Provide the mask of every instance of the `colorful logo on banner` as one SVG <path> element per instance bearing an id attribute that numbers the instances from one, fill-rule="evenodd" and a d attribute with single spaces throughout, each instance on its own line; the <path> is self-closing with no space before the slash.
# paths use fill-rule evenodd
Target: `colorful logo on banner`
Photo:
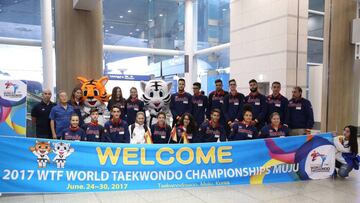
<path id="1" fill-rule="evenodd" d="M 16 80 L 1 80 L 0 83 L 0 129 L 1 135 L 21 136 L 25 136 L 26 132 L 26 85 L 24 82 Z"/>
<path id="2" fill-rule="evenodd" d="M 59 140 L 42 140 L 30 138 L 12 137 L 0 137 L 0 160 L 4 160 L 0 166 L 0 192 L 75 192 L 106 191 L 192 187 L 240 184 L 261 184 L 275 182 L 284 182 L 313 179 L 321 179 L 331 177 L 335 167 L 335 151 L 330 133 L 313 136 L 303 136 L 232 142 L 217 143 L 157 145 L 141 145 L 83 142 L 71 142 Z"/>

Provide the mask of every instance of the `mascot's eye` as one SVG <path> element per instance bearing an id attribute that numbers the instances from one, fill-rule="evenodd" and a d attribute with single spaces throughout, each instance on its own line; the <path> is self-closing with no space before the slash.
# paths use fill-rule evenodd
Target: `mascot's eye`
<path id="1" fill-rule="evenodd" d="M 154 97 L 154 93 L 152 92 L 150 92 L 149 96 L 152 97 Z"/>
<path id="2" fill-rule="evenodd" d="M 67 150 L 67 147 L 64 147 L 64 150 Z"/>
<path id="3" fill-rule="evenodd" d="M 60 147 L 58 145 L 57 150 L 60 150 Z"/>
<path id="4" fill-rule="evenodd" d="M 94 90 L 94 96 L 98 96 L 99 94 L 98 90 Z"/>
<path id="5" fill-rule="evenodd" d="M 87 90 L 84 90 L 83 92 L 83 96 L 87 96 L 87 92 L 88 94 Z"/>
<path id="6" fill-rule="evenodd" d="M 40 150 L 41 146 L 40 145 L 37 146 Z"/>
<path id="7" fill-rule="evenodd" d="M 48 146 L 45 146 L 45 149 L 48 149 Z"/>
<path id="8" fill-rule="evenodd" d="M 162 97 L 164 96 L 164 94 L 162 90 L 160 90 L 159 96 Z"/>

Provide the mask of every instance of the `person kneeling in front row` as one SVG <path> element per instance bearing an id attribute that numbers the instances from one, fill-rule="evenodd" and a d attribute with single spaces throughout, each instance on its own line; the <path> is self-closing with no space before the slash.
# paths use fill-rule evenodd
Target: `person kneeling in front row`
<path id="1" fill-rule="evenodd" d="M 261 129 L 260 136 L 258 137 L 263 138 L 267 138 L 282 137 L 289 136 L 289 128 L 281 124 L 280 114 L 276 112 L 273 112 L 270 116 L 270 121 L 271 123 L 265 126 Z"/>
<path id="2" fill-rule="evenodd" d="M 119 143 L 130 143 L 130 136 L 127 122 L 123 120 L 120 118 L 121 112 L 120 107 L 116 105 L 115 105 L 111 107 L 111 113 L 112 117 L 111 120 L 110 120 L 105 123 L 104 130 L 105 135 L 104 137 L 106 142 Z"/>
<path id="3" fill-rule="evenodd" d="M 354 169 L 358 170 L 359 168 L 358 144 L 357 139 L 357 128 L 354 126 L 345 126 L 343 135 L 338 136 L 334 138 L 334 144 L 336 148 L 336 152 L 335 156 L 336 160 L 336 168 L 338 168 L 337 174 L 341 177 L 346 178 L 344 177 L 348 177 L 349 173 Z M 336 175 L 336 170 L 335 173 Z"/>
<path id="4" fill-rule="evenodd" d="M 84 130 L 78 126 L 80 121 L 78 114 L 75 113 L 71 115 L 70 120 L 70 124 L 69 128 L 63 130 L 60 135 L 62 140 L 69 140 L 78 141 L 85 140 L 86 135 Z"/>
<path id="5" fill-rule="evenodd" d="M 200 142 L 222 142 L 226 141 L 226 134 L 224 126 L 219 122 L 221 111 L 216 108 L 211 111 L 210 117 L 210 121 L 205 121 L 201 126 L 198 133 L 199 138 Z"/>
<path id="6" fill-rule="evenodd" d="M 253 119 L 252 107 L 248 105 L 244 105 L 243 116 L 243 121 L 241 122 L 236 122 L 232 125 L 231 130 L 230 136 L 229 137 L 229 141 L 244 140 L 256 139 L 258 136 L 258 132 L 254 122 Z"/>

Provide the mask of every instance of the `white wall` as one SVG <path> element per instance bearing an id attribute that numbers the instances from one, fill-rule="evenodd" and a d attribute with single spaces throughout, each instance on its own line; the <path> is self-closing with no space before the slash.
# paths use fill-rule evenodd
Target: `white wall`
<path id="1" fill-rule="evenodd" d="M 308 1 L 300 1 L 299 38 L 299 44 L 297 44 L 297 15 L 298 9 L 297 0 L 233 0 L 230 6 L 230 19 L 231 24 L 230 33 L 230 77 L 234 78 L 238 81 L 239 91 L 247 94 L 249 92 L 248 87 L 248 81 L 253 78 L 261 82 L 270 82 L 277 81 L 281 82 L 283 87 L 282 94 L 290 96 L 292 86 L 299 85 L 305 87 L 306 83 L 307 29 L 307 19 Z M 296 70 L 296 56 L 298 56 L 298 70 Z"/>

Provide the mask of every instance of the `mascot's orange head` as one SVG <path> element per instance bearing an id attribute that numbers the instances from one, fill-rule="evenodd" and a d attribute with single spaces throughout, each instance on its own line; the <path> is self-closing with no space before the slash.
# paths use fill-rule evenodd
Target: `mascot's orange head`
<path id="1" fill-rule="evenodd" d="M 77 77 L 77 79 L 82 83 L 81 87 L 83 94 L 83 101 L 85 106 L 92 107 L 97 107 L 108 101 L 110 95 L 108 95 L 105 88 L 105 84 L 107 83 L 108 79 L 107 77 L 102 77 L 98 80 L 89 80 L 83 77 Z"/>

